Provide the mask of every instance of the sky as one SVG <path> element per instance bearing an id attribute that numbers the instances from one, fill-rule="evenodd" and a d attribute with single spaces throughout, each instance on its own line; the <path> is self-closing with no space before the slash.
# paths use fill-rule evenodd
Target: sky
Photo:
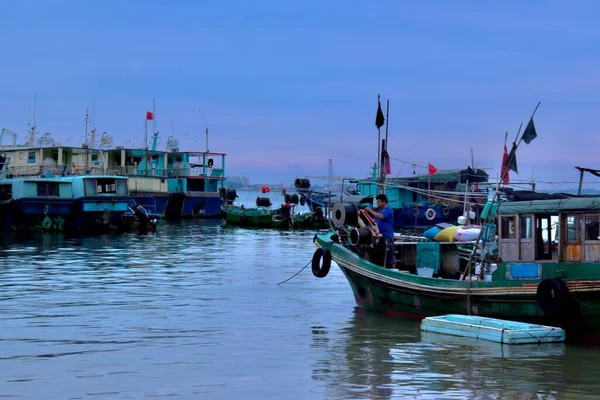
<path id="1" fill-rule="evenodd" d="M 473 161 L 495 180 L 500 171 L 505 132 L 509 131 L 509 149 L 521 123 L 526 125 L 537 103 L 541 103 L 534 118 L 538 137 L 528 145 L 522 143 L 517 154 L 520 175 L 511 174 L 511 180 L 536 181 L 539 188 L 562 190 L 574 187 L 579 175 L 573 166 L 600 168 L 597 158 L 600 117 L 600 29 L 597 24 L 600 1 L 514 1 L 494 2 L 466 1 L 266 1 L 118 1 L 0 0 L 0 127 L 17 132 L 21 143 L 25 141 L 35 93 L 35 120 L 40 134 L 50 132 L 55 141 L 78 146 L 85 138 L 85 109 L 94 110 L 97 130 L 112 135 L 115 145 L 143 147 L 144 119 L 155 98 L 160 149 L 171 134 L 179 140 L 181 150 L 206 150 L 204 114 L 209 132 L 209 150 L 227 153 L 227 175 L 248 175 L 254 183 L 292 182 L 296 177 L 328 175 L 328 159 L 332 159 L 336 176 L 367 177 L 377 156 L 377 129 L 374 125 L 378 95 L 390 103 L 388 134 L 393 176 L 413 175 L 413 165 L 426 166 L 429 162 L 439 169 L 465 167 Z M 600 180 L 586 177 L 586 187 L 600 189 Z M 427 173 L 425 168 L 415 168 L 416 173 Z"/>

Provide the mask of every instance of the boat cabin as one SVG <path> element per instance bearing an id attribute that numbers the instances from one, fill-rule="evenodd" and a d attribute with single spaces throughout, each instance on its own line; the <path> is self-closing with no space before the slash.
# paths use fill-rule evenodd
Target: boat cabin
<path id="1" fill-rule="evenodd" d="M 521 201 L 500 203 L 498 210 L 498 237 L 500 257 L 506 262 L 533 262 L 537 263 L 550 262 L 589 263 L 600 261 L 600 197 L 572 197 L 564 199 Z"/>

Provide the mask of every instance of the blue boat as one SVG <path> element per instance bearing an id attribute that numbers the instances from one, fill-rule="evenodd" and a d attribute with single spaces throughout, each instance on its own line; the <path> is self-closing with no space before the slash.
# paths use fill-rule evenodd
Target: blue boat
<path id="1" fill-rule="evenodd" d="M 385 192 L 388 198 L 388 203 L 394 211 L 394 226 L 396 230 L 407 229 L 416 230 L 448 222 L 456 223 L 459 217 L 464 215 L 465 195 L 466 201 L 471 206 L 483 207 L 488 197 L 488 189 L 493 185 L 488 182 L 488 175 L 484 170 L 467 167 L 466 169 L 440 170 L 433 175 L 418 175 L 407 177 L 387 178 Z M 342 193 L 327 193 L 311 190 L 309 178 L 295 179 L 295 185 L 301 197 L 301 204 L 306 204 L 311 209 L 317 205 L 326 210 L 339 201 L 345 201 L 359 203 L 363 198 L 370 197 L 374 198 L 379 192 L 379 186 L 375 177 L 362 180 L 349 180 L 351 186 L 346 187 Z"/>
<path id="2" fill-rule="evenodd" d="M 465 199 L 470 206 L 482 207 L 487 200 L 489 188 L 494 186 L 488 182 L 489 176 L 484 170 L 468 167 L 464 169 L 439 170 L 433 175 L 426 174 L 386 179 L 385 192 L 389 200 L 388 204 L 394 209 L 394 224 L 396 229 L 430 227 L 440 223 L 456 222 L 459 217 L 463 216 Z M 358 189 L 362 195 L 378 195 L 377 179 L 373 178 L 358 181 Z"/>
<path id="3" fill-rule="evenodd" d="M 224 187 L 225 175 L 225 162 L 226 154 L 211 152 L 194 152 L 166 151 L 116 148 L 106 151 L 105 157 L 107 171 L 116 174 L 128 177 L 130 194 L 134 199 L 136 203 L 141 205 L 151 213 L 169 219 L 194 218 L 220 218 L 223 201 L 220 197 L 219 190 Z"/>
<path id="4" fill-rule="evenodd" d="M 449 335 L 466 337 L 477 340 L 484 340 L 507 344 L 524 344 L 539 343 L 564 342 L 566 338 L 565 331 L 560 328 L 484 317 L 463 315 L 456 315 L 449 315 L 425 318 L 421 323 L 421 330 L 425 332 L 432 332 Z"/>
<path id="5" fill-rule="evenodd" d="M 87 176 L 43 177 L 21 177 L 0 179 L 0 231 L 25 230 L 94 232 L 127 229 L 128 221 L 124 216 L 133 200 L 128 194 L 127 181 L 125 177 L 101 175 L 85 175 Z"/>

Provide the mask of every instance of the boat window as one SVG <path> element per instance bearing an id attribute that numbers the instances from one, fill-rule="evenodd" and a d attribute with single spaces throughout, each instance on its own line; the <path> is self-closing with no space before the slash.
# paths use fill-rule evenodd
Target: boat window
<path id="1" fill-rule="evenodd" d="M 4 185 L 0 185 L 0 200 L 10 200 L 12 197 L 12 184 L 2 184 Z"/>
<path id="2" fill-rule="evenodd" d="M 530 216 L 521 216 L 520 219 L 520 238 L 523 239 L 532 239 L 532 217 Z"/>
<path id="3" fill-rule="evenodd" d="M 599 226 L 600 228 L 600 218 L 597 214 L 593 216 L 585 216 L 585 240 L 594 241 L 600 239 L 599 234 L 600 236 Z"/>
<path id="4" fill-rule="evenodd" d="M 28 152 L 28 157 L 27 162 L 30 163 L 35 163 L 36 161 L 36 152 L 34 151 L 30 152 Z"/>
<path id="5" fill-rule="evenodd" d="M 116 183 L 114 178 L 100 178 L 102 179 L 97 179 L 97 194 L 115 194 L 116 192 Z"/>
<path id="6" fill-rule="evenodd" d="M 577 241 L 577 242 L 581 241 L 581 223 L 582 217 L 571 215 L 567 215 L 566 218 L 566 230 L 567 228 L 566 237 L 567 241 Z"/>
<path id="7" fill-rule="evenodd" d="M 57 196 L 59 195 L 58 188 L 58 183 L 56 182 L 39 182 L 37 185 L 37 195 L 40 196 Z"/>
<path id="8" fill-rule="evenodd" d="M 85 194 L 86 196 L 97 195 L 97 190 L 96 179 L 91 179 L 87 178 L 89 179 L 85 179 Z"/>
<path id="9" fill-rule="evenodd" d="M 118 179 L 120 180 L 116 180 L 117 186 L 117 190 L 116 194 L 120 196 L 127 196 L 128 194 L 127 180 L 125 179 Z"/>
<path id="10" fill-rule="evenodd" d="M 501 217 L 501 221 L 502 239 L 515 239 L 516 237 L 515 222 L 515 218 L 516 217 L 513 216 L 509 217 Z"/>

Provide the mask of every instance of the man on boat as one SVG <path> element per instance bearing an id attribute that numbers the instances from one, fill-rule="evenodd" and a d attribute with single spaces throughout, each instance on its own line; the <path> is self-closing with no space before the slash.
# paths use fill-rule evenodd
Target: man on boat
<path id="1" fill-rule="evenodd" d="M 281 215 L 283 219 L 287 222 L 289 228 L 293 225 L 291 200 L 290 196 L 286 194 L 285 197 L 285 204 L 281 206 Z"/>
<path id="2" fill-rule="evenodd" d="M 381 249 L 385 267 L 388 268 L 395 269 L 396 267 L 395 249 L 394 240 L 394 232 L 393 228 L 394 224 L 393 217 L 393 212 L 392 208 L 388 206 L 388 200 L 386 194 L 380 194 L 376 196 L 377 206 L 377 211 L 373 210 L 367 207 L 363 210 L 374 217 L 381 237 L 378 239 L 377 248 Z"/>

